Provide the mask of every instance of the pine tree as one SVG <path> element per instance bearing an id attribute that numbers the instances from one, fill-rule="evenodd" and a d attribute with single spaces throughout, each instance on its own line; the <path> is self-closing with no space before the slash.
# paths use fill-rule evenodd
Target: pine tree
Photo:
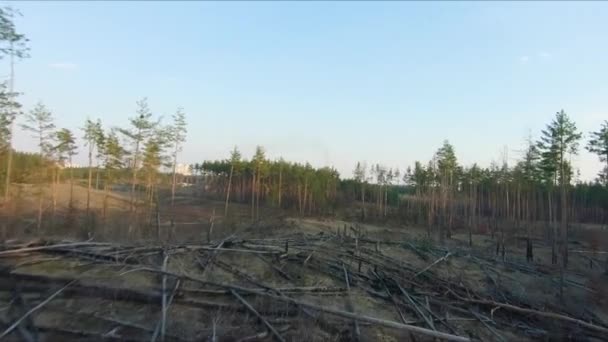
<path id="1" fill-rule="evenodd" d="M 523 160 L 519 161 L 515 168 L 515 172 L 519 175 L 519 180 L 524 192 L 522 208 L 523 213 L 519 216 L 526 222 L 526 258 L 528 262 L 533 262 L 533 244 L 531 238 L 531 233 L 530 228 L 533 219 L 531 212 L 530 203 L 533 202 L 536 197 L 539 185 L 542 178 L 542 171 L 539 164 L 540 157 L 540 153 L 537 146 L 533 142 L 531 136 L 526 143 L 527 144 Z"/>
<path id="2" fill-rule="evenodd" d="M 236 168 L 238 172 L 238 170 L 241 159 L 241 155 L 236 146 L 235 146 L 230 156 L 230 171 L 227 188 L 226 192 L 226 196 L 224 216 L 227 217 L 229 201 L 230 197 L 233 174 Z"/>
<path id="3" fill-rule="evenodd" d="M 41 232 L 43 208 L 43 199 L 44 193 L 43 188 L 47 173 L 47 166 L 52 157 L 52 143 L 54 136 L 54 129 L 55 127 L 51 113 L 40 101 L 31 111 L 26 114 L 26 122 L 28 123 L 21 125 L 23 129 L 32 133 L 34 138 L 38 141 L 39 153 L 43 160 L 43 164 L 40 172 L 39 185 L 39 201 L 37 223 L 37 233 Z"/>
<path id="4" fill-rule="evenodd" d="M 103 139 L 103 131 L 100 119 L 93 121 L 87 118 L 83 127 L 85 144 L 88 146 L 88 174 L 87 197 L 86 211 L 87 219 L 90 219 L 90 203 L 92 183 L 93 167 L 93 157 L 95 152 L 100 150 L 100 144 Z"/>
<path id="5" fill-rule="evenodd" d="M 12 138 L 12 126 L 18 114 L 21 114 L 21 105 L 15 101 L 15 96 L 8 92 L 4 83 L 0 83 L 0 153 L 8 152 L 8 150 L 12 148 L 11 144 Z"/>
<path id="6" fill-rule="evenodd" d="M 154 134 L 145 142 L 143 150 L 142 161 L 142 172 L 144 177 L 146 177 L 146 185 L 147 199 L 150 206 L 154 200 L 156 194 L 155 189 L 159 169 L 164 163 L 166 156 L 163 155 L 163 151 L 165 147 L 166 141 L 163 139 L 162 134 Z"/>
<path id="7" fill-rule="evenodd" d="M 361 197 L 362 205 L 361 219 L 364 220 L 365 218 L 365 188 L 367 181 L 366 171 L 367 167 L 365 163 L 357 162 L 354 172 L 353 171 L 355 180 L 360 186 Z"/>
<path id="8" fill-rule="evenodd" d="M 131 125 L 131 129 L 125 129 L 119 128 L 118 131 L 124 135 L 129 141 L 131 145 L 130 157 L 131 159 L 130 165 L 132 177 L 131 176 L 130 211 L 134 213 L 135 207 L 135 193 L 137 181 L 137 176 L 140 164 L 142 151 L 142 146 L 153 131 L 156 125 L 156 123 L 152 121 L 152 114 L 148 105 L 147 98 L 144 98 L 137 102 L 137 106 L 136 115 L 129 119 Z"/>
<path id="9" fill-rule="evenodd" d="M 608 119 L 602 123 L 602 124 L 599 130 L 591 133 L 591 137 L 587 144 L 586 148 L 589 152 L 597 154 L 601 162 L 606 163 L 606 166 L 602 168 L 602 172 L 598 176 L 600 181 L 604 181 L 604 185 L 608 186 Z"/>
<path id="10" fill-rule="evenodd" d="M 72 158 L 76 153 L 77 149 L 76 142 L 75 138 L 73 134 L 69 129 L 63 128 L 55 133 L 55 138 L 57 145 L 53 147 L 56 152 L 58 161 L 61 166 L 65 167 L 67 162 L 69 163 L 70 175 L 70 194 L 69 207 L 72 208 L 73 206 L 73 175 Z"/>
<path id="11" fill-rule="evenodd" d="M 257 146 L 255 153 L 252 159 L 252 165 L 253 169 L 252 176 L 252 219 L 259 218 L 259 204 L 261 181 L 265 174 L 266 169 L 265 166 L 266 162 L 265 151 L 262 146 Z"/>
<path id="12" fill-rule="evenodd" d="M 439 173 L 442 198 L 442 207 L 443 211 L 442 220 L 442 224 L 440 234 L 440 240 L 443 240 L 444 236 L 443 228 L 447 227 L 447 238 L 451 237 L 453 217 L 453 211 L 451 207 L 456 174 L 458 165 L 453 146 L 446 139 L 441 148 L 436 152 L 437 168 L 438 173 Z M 448 208 L 448 204 L 450 204 L 450 208 Z"/>
<path id="13" fill-rule="evenodd" d="M 104 193 L 103 210 L 103 216 L 104 228 L 106 225 L 108 200 L 110 187 L 118 180 L 118 171 L 124 167 L 124 159 L 127 153 L 121 145 L 115 130 L 111 130 L 107 136 L 103 151 L 103 156 L 102 158 L 105 171 Z"/>
<path id="14" fill-rule="evenodd" d="M 173 208 L 174 204 L 176 182 L 176 168 L 177 164 L 178 154 L 182 150 L 182 146 L 186 139 L 187 127 L 185 118 L 185 114 L 182 108 L 179 108 L 173 116 L 173 123 L 169 131 L 169 142 L 172 146 L 173 149 L 172 154 L 172 177 L 171 200 L 171 205 Z"/>
<path id="15" fill-rule="evenodd" d="M 4 200 L 8 200 L 10 192 L 13 153 L 12 140 L 14 122 L 17 115 L 21 114 L 21 107 L 16 98 L 17 94 L 14 90 L 14 69 L 15 59 L 21 59 L 29 57 L 27 44 L 28 40 L 24 35 L 17 32 L 13 19 L 21 13 L 9 7 L 0 8 L 0 59 L 7 55 L 10 57 L 10 76 L 8 92 L 4 86 L 0 91 L 0 133 L 4 147 L 7 153 Z"/>
<path id="16" fill-rule="evenodd" d="M 578 142 L 582 135 L 578 131 L 575 124 L 562 109 L 561 111 L 556 113 L 554 120 L 543 130 L 538 146 L 541 151 L 542 164 L 550 170 L 555 170 L 558 177 L 561 192 L 560 201 L 561 212 L 560 235 L 560 250 L 562 257 L 562 261 L 560 264 L 562 283 L 563 281 L 563 270 L 567 265 L 568 261 L 567 230 L 567 185 L 569 184 L 571 176 L 571 169 L 566 159 L 569 154 L 576 154 L 578 150 Z M 560 299 L 563 291 L 563 283 L 560 287 Z"/>

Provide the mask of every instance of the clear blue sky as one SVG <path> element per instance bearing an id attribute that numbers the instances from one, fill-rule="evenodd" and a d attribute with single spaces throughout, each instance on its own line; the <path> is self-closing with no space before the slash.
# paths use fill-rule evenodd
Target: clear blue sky
<path id="1" fill-rule="evenodd" d="M 80 128 L 86 116 L 101 117 L 106 126 L 123 126 L 134 113 L 136 100 L 147 96 L 154 112 L 167 117 L 180 105 L 188 113 L 189 135 L 181 160 L 188 163 L 226 157 L 234 144 L 249 158 L 257 144 L 265 146 L 269 156 L 318 165 L 334 165 L 347 178 L 358 160 L 404 168 L 415 160 L 428 161 L 445 138 L 455 145 L 458 159 L 466 165 L 478 160 L 484 166 L 499 158 L 506 145 L 513 164 L 529 133 L 536 137 L 558 109 L 566 110 L 586 135 L 608 117 L 608 3 L 524 2 L 436 2 L 426 3 L 404 2 L 219 2 L 72 2 L 50 3 L 11 3 L 24 13 L 17 27 L 31 39 L 31 58 L 17 64 L 17 87 L 27 110 L 40 99 L 53 111 L 58 127 Z M 574 160 L 585 180 L 593 178 L 601 166 L 595 157 L 583 150 Z M 35 143 L 24 133 L 16 137 L 16 147 L 31 150 Z M 3 60 L 1 76 L 8 76 L 8 64 Z"/>

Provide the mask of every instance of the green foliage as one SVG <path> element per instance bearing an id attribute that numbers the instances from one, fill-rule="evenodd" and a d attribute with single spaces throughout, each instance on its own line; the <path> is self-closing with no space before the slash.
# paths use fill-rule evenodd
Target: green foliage
<path id="1" fill-rule="evenodd" d="M 100 120 L 93 121 L 87 117 L 85 124 L 83 128 L 85 145 L 89 147 L 89 158 L 92 158 L 95 151 L 97 148 L 98 156 L 103 149 L 103 147 L 105 138 L 101 122 Z"/>
<path id="2" fill-rule="evenodd" d="M 141 160 L 141 148 L 145 140 L 151 136 L 157 124 L 157 122 L 152 121 L 152 113 L 148 105 L 147 98 L 137 101 L 137 104 L 136 116 L 128 119 L 132 127 L 130 129 L 118 128 L 117 129 L 127 140 L 131 147 L 129 154 L 131 158 L 130 167 L 133 169 L 137 169 L 139 165 L 139 161 Z"/>
<path id="3" fill-rule="evenodd" d="M 56 155 L 58 161 L 62 165 L 64 165 L 66 161 L 71 161 L 72 158 L 76 153 L 77 148 L 75 138 L 73 134 L 69 129 L 64 128 L 54 133 L 55 137 L 56 145 L 52 147 Z"/>
<path id="4" fill-rule="evenodd" d="M 241 160 L 242 157 L 240 152 L 236 146 L 235 146 L 230 155 L 230 164 L 234 166 L 235 170 L 239 168 L 237 166 L 240 164 Z"/>
<path id="5" fill-rule="evenodd" d="M 104 166 L 106 170 L 116 170 L 120 169 L 124 167 L 124 158 L 127 153 L 121 145 L 115 130 L 112 130 L 108 135 L 106 141 L 104 151 L 103 160 Z"/>
<path id="6" fill-rule="evenodd" d="M 41 154 L 15 151 L 13 153 L 12 176 L 11 178 L 13 183 L 33 183 L 38 181 L 37 177 L 39 177 L 39 170 L 48 162 L 41 159 Z M 0 163 L 3 167 L 0 170 L 0 179 L 5 179 L 6 175 L 6 167 L 4 167 L 7 162 L 7 154 L 0 154 Z"/>
<path id="7" fill-rule="evenodd" d="M 527 148 L 525 152 L 523 160 L 518 162 L 515 168 L 515 172 L 517 172 L 520 178 L 525 181 L 525 183 L 529 185 L 542 180 L 542 170 L 539 164 L 540 157 L 540 152 L 537 146 L 532 141 L 532 139 L 528 139 L 527 144 Z"/>
<path id="8" fill-rule="evenodd" d="M 542 130 L 540 139 L 537 144 L 538 149 L 540 150 L 541 160 L 540 166 L 543 171 L 543 175 L 546 181 L 550 183 L 554 182 L 557 176 L 561 182 L 568 183 L 571 178 L 571 170 L 566 159 L 569 154 L 577 154 L 578 150 L 579 142 L 582 136 L 578 131 L 575 124 L 562 109 L 544 130 Z"/>
<path id="9" fill-rule="evenodd" d="M 153 135 L 145 142 L 143 154 L 142 165 L 142 170 L 145 176 L 149 177 L 150 180 L 156 175 L 160 167 L 166 163 L 167 157 L 163 155 L 163 151 L 166 145 L 166 140 L 162 133 L 157 134 Z"/>
<path id="10" fill-rule="evenodd" d="M 175 155 L 182 150 L 182 145 L 186 139 L 187 129 L 187 125 L 183 108 L 179 107 L 173 117 L 173 123 L 168 129 L 168 139 L 169 143 L 173 146 Z"/>
<path id="11" fill-rule="evenodd" d="M 282 207 L 287 208 L 298 209 L 303 201 L 307 201 L 306 211 L 324 212 L 332 210 L 335 205 L 339 182 L 339 175 L 337 171 L 331 168 L 313 168 L 309 163 L 303 164 L 286 162 L 282 159 L 275 161 L 267 160 L 263 147 L 258 147 L 255 154 L 251 160 L 242 160 L 240 153 L 236 148 L 231 152 L 230 157 L 224 160 L 208 161 L 194 164 L 190 167 L 197 174 L 204 175 L 209 191 L 217 194 L 218 199 L 225 197 L 224 193 L 232 165 L 239 165 L 234 170 L 233 178 L 238 178 L 237 184 L 246 185 L 248 190 L 244 192 L 242 197 L 232 196 L 236 201 L 247 202 L 251 200 L 251 183 L 255 174 L 256 189 L 259 185 L 260 202 L 278 206 L 278 192 L 280 186 L 282 195 Z M 231 191 L 238 192 L 240 187 L 234 186 Z M 279 186 L 279 177 L 282 181 Z M 303 197 L 306 192 L 306 199 Z"/>
<path id="12" fill-rule="evenodd" d="M 11 93 L 7 91 L 5 83 L 0 83 L 0 152 L 4 151 L 11 146 L 12 132 L 12 126 L 16 118 L 21 112 L 21 107 L 20 103 L 16 101 L 16 93 Z"/>
<path id="13" fill-rule="evenodd" d="M 11 55 L 20 59 L 29 57 L 28 53 L 29 49 L 27 46 L 28 39 L 24 35 L 17 32 L 14 22 L 15 17 L 21 15 L 20 12 L 10 7 L 0 8 L 0 59 L 7 55 Z"/>
<path id="14" fill-rule="evenodd" d="M 357 162 L 354 172 L 354 177 L 356 181 L 360 183 L 364 183 L 367 182 L 366 173 L 367 165 L 366 167 L 365 163 Z"/>
<path id="15" fill-rule="evenodd" d="M 28 123 L 22 125 L 23 129 L 32 133 L 33 137 L 38 141 L 39 150 L 41 155 L 45 158 L 49 158 L 50 159 L 53 148 L 52 143 L 54 136 L 54 130 L 55 126 L 53 122 L 52 114 L 40 101 L 33 109 L 26 114 L 26 122 Z"/>
<path id="16" fill-rule="evenodd" d="M 597 154 L 601 162 L 608 163 L 608 119 L 602 123 L 602 124 L 599 130 L 591 133 L 591 137 L 586 148 L 589 152 Z M 604 184 L 608 185 L 608 166 L 602 168 L 602 171 L 598 176 L 598 180 Z"/>
<path id="17" fill-rule="evenodd" d="M 457 160 L 453 146 L 449 142 L 448 140 L 445 140 L 442 146 L 436 153 L 435 157 L 437 161 L 437 166 L 439 173 L 443 176 L 448 177 L 453 176 L 457 169 Z"/>

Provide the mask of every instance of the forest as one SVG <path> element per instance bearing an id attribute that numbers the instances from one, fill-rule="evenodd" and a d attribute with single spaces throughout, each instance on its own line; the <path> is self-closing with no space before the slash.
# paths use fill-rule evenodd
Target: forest
<path id="1" fill-rule="evenodd" d="M 198 340 L 200 331 L 187 336 L 178 334 L 179 328 L 165 326 L 174 295 L 175 306 L 230 312 L 232 320 L 244 309 L 230 302 L 215 302 L 198 296 L 233 298 L 264 328 L 263 335 L 250 327 L 215 331 L 218 321 L 199 327 L 213 342 L 217 333 L 229 339 L 255 334 L 250 340 L 283 339 L 282 335 L 297 336 L 312 318 L 317 339 L 372 340 L 372 327 L 384 327 L 420 336 L 450 340 L 504 340 L 524 338 L 559 338 L 578 332 L 590 339 L 604 340 L 608 329 L 598 312 L 581 314 L 566 303 L 564 292 L 584 290 L 599 298 L 598 306 L 608 299 L 605 289 L 591 286 L 598 278 L 586 278 L 588 283 L 576 283 L 584 264 L 608 276 L 608 237 L 608 119 L 592 132 L 582 132 L 564 109 L 556 111 L 552 120 L 524 143 L 524 152 L 514 164 L 507 159 L 487 165 L 463 165 L 457 158 L 457 148 L 448 141 L 438 142 L 435 154 L 404 169 L 391 168 L 378 161 L 361 161 L 353 165 L 352 178 L 331 167 L 314 167 L 309 162 L 267 158 L 265 147 L 259 145 L 249 159 L 235 146 L 223 160 L 203 160 L 190 165 L 190 175 L 177 172 L 188 133 L 197 130 L 188 124 L 186 110 L 178 107 L 168 120 L 151 109 L 146 97 L 136 101 L 127 128 L 96 118 L 85 118 L 77 131 L 55 126 L 55 115 L 42 101 L 29 109 L 19 104 L 21 94 L 14 89 L 14 62 L 29 57 L 29 41 L 15 26 L 16 9 L 0 8 L 0 59 L 10 62 L 11 78 L 0 85 L 0 215 L 2 232 L 0 290 L 25 291 L 36 289 L 35 281 L 53 285 L 64 280 L 52 274 L 14 273 L 25 257 L 32 264 L 48 262 L 41 255 L 52 254 L 57 268 L 71 269 L 56 258 L 80 258 L 95 263 L 138 267 L 113 276 L 148 271 L 153 285 L 161 278 L 162 291 L 155 293 L 142 289 L 112 288 L 115 284 L 94 285 L 72 278 L 58 293 L 71 286 L 71 295 L 96 292 L 105 300 L 117 299 L 161 305 L 161 317 L 157 326 L 148 327 L 104 317 L 105 324 L 134 332 L 130 335 L 176 340 Z M 46 333 L 50 336 L 106 338 L 90 327 L 68 328 L 31 320 L 32 312 L 12 313 L 0 321 L 1 338 L 12 333 L 20 340 L 30 340 L 29 332 Z M 507 280 L 496 280 L 490 273 L 520 272 L 531 277 L 558 277 L 547 287 L 559 294 L 559 305 L 551 303 L 549 316 L 542 314 L 544 304 L 514 293 Z M 446 259 L 459 256 L 482 269 L 481 277 L 493 287 L 472 295 L 473 284 L 458 285 Z M 400 319 L 383 320 L 354 312 L 351 294 L 358 291 L 385 304 L 394 305 Z M 571 159 L 583 150 L 595 154 L 603 169 L 594 181 L 581 181 Z M 291 284 L 261 284 L 266 274 L 242 265 L 249 260 L 233 259 L 221 261 L 217 252 L 254 255 L 278 278 Z M 347 311 L 336 310 L 291 297 L 299 292 L 348 296 Z M 484 333 L 475 334 L 438 316 L 455 312 L 479 324 Z M 36 151 L 17 151 L 12 138 L 22 132 L 28 134 L 37 147 Z M 294 284 L 298 271 L 312 279 L 333 279 L 331 285 Z M 178 272 L 182 266 L 168 265 L 169 256 L 182 264 L 196 260 L 197 276 Z M 262 301 L 248 302 L 244 296 L 285 303 L 286 312 L 276 314 L 274 306 Z M 339 328 L 326 328 L 316 312 L 337 316 L 343 321 L 329 323 Z M 253 287 L 213 280 L 225 273 Z M 393 248 L 405 249 L 408 258 L 387 253 Z M 86 165 L 74 167 L 80 151 L 84 151 Z M 11 308 L 24 298 L 12 294 Z M 552 319 L 565 322 L 560 328 L 547 322 Z M 208 276 L 214 266 L 223 272 Z M 322 255 L 323 246 L 334 246 Z M 519 328 L 507 328 L 515 320 Z M 419 321 L 406 319 L 406 312 Z M 178 288 L 188 281 L 191 287 Z M 246 270 L 238 271 L 236 262 Z"/>

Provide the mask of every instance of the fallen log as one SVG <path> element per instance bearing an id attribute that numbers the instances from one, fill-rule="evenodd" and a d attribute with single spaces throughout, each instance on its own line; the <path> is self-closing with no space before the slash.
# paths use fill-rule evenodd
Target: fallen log
<path id="1" fill-rule="evenodd" d="M 109 243 L 89 242 L 77 242 L 73 243 L 50 245 L 40 246 L 11 249 L 0 251 L 0 257 L 11 256 L 23 253 L 27 253 L 37 251 L 51 250 L 61 248 L 73 247 L 94 246 L 99 246 L 110 245 Z"/>
<path id="2" fill-rule="evenodd" d="M 73 280 L 52 294 L 43 301 L 29 310 L 22 316 L 14 322 L 0 334 L 0 340 L 14 330 L 21 322 L 29 317 L 33 313 L 41 308 L 60 294 L 64 290 L 77 280 Z"/>
<path id="3" fill-rule="evenodd" d="M 517 312 L 522 313 L 534 315 L 547 318 L 555 319 L 576 324 L 587 328 L 596 331 L 601 332 L 608 335 L 608 328 L 596 325 L 574 318 L 556 313 L 539 311 L 515 306 L 510 304 L 495 302 L 496 301 L 484 300 L 470 299 L 464 298 L 458 295 L 455 292 L 451 291 L 459 300 L 471 303 L 495 307 L 498 307 Z"/>
<path id="4" fill-rule="evenodd" d="M 235 291 L 231 290 L 232 295 L 236 297 L 242 304 L 260 320 L 268 329 L 272 332 L 276 339 L 282 342 L 285 342 L 284 338 L 281 335 L 266 319 L 262 316 L 243 298 Z"/>
<path id="5" fill-rule="evenodd" d="M 449 251 L 447 254 L 442 257 L 438 259 L 434 262 L 425 268 L 414 275 L 413 278 L 415 278 L 420 275 L 424 273 L 434 266 L 435 265 L 442 261 L 446 260 L 451 254 Z"/>
<path id="6" fill-rule="evenodd" d="M 138 270 L 156 273 L 165 273 L 174 277 L 199 283 L 204 285 L 230 289 L 241 292 L 245 292 L 264 296 L 285 302 L 291 303 L 315 310 L 350 319 L 355 319 L 394 329 L 408 331 L 427 336 L 434 337 L 450 341 L 467 342 L 472 341 L 467 337 L 460 336 L 431 330 L 419 327 L 381 319 L 377 318 L 325 307 L 313 304 L 300 300 L 285 296 L 280 296 L 267 292 L 224 283 L 208 281 L 184 274 L 180 274 L 172 272 L 164 272 L 160 270 L 148 267 Z"/>

